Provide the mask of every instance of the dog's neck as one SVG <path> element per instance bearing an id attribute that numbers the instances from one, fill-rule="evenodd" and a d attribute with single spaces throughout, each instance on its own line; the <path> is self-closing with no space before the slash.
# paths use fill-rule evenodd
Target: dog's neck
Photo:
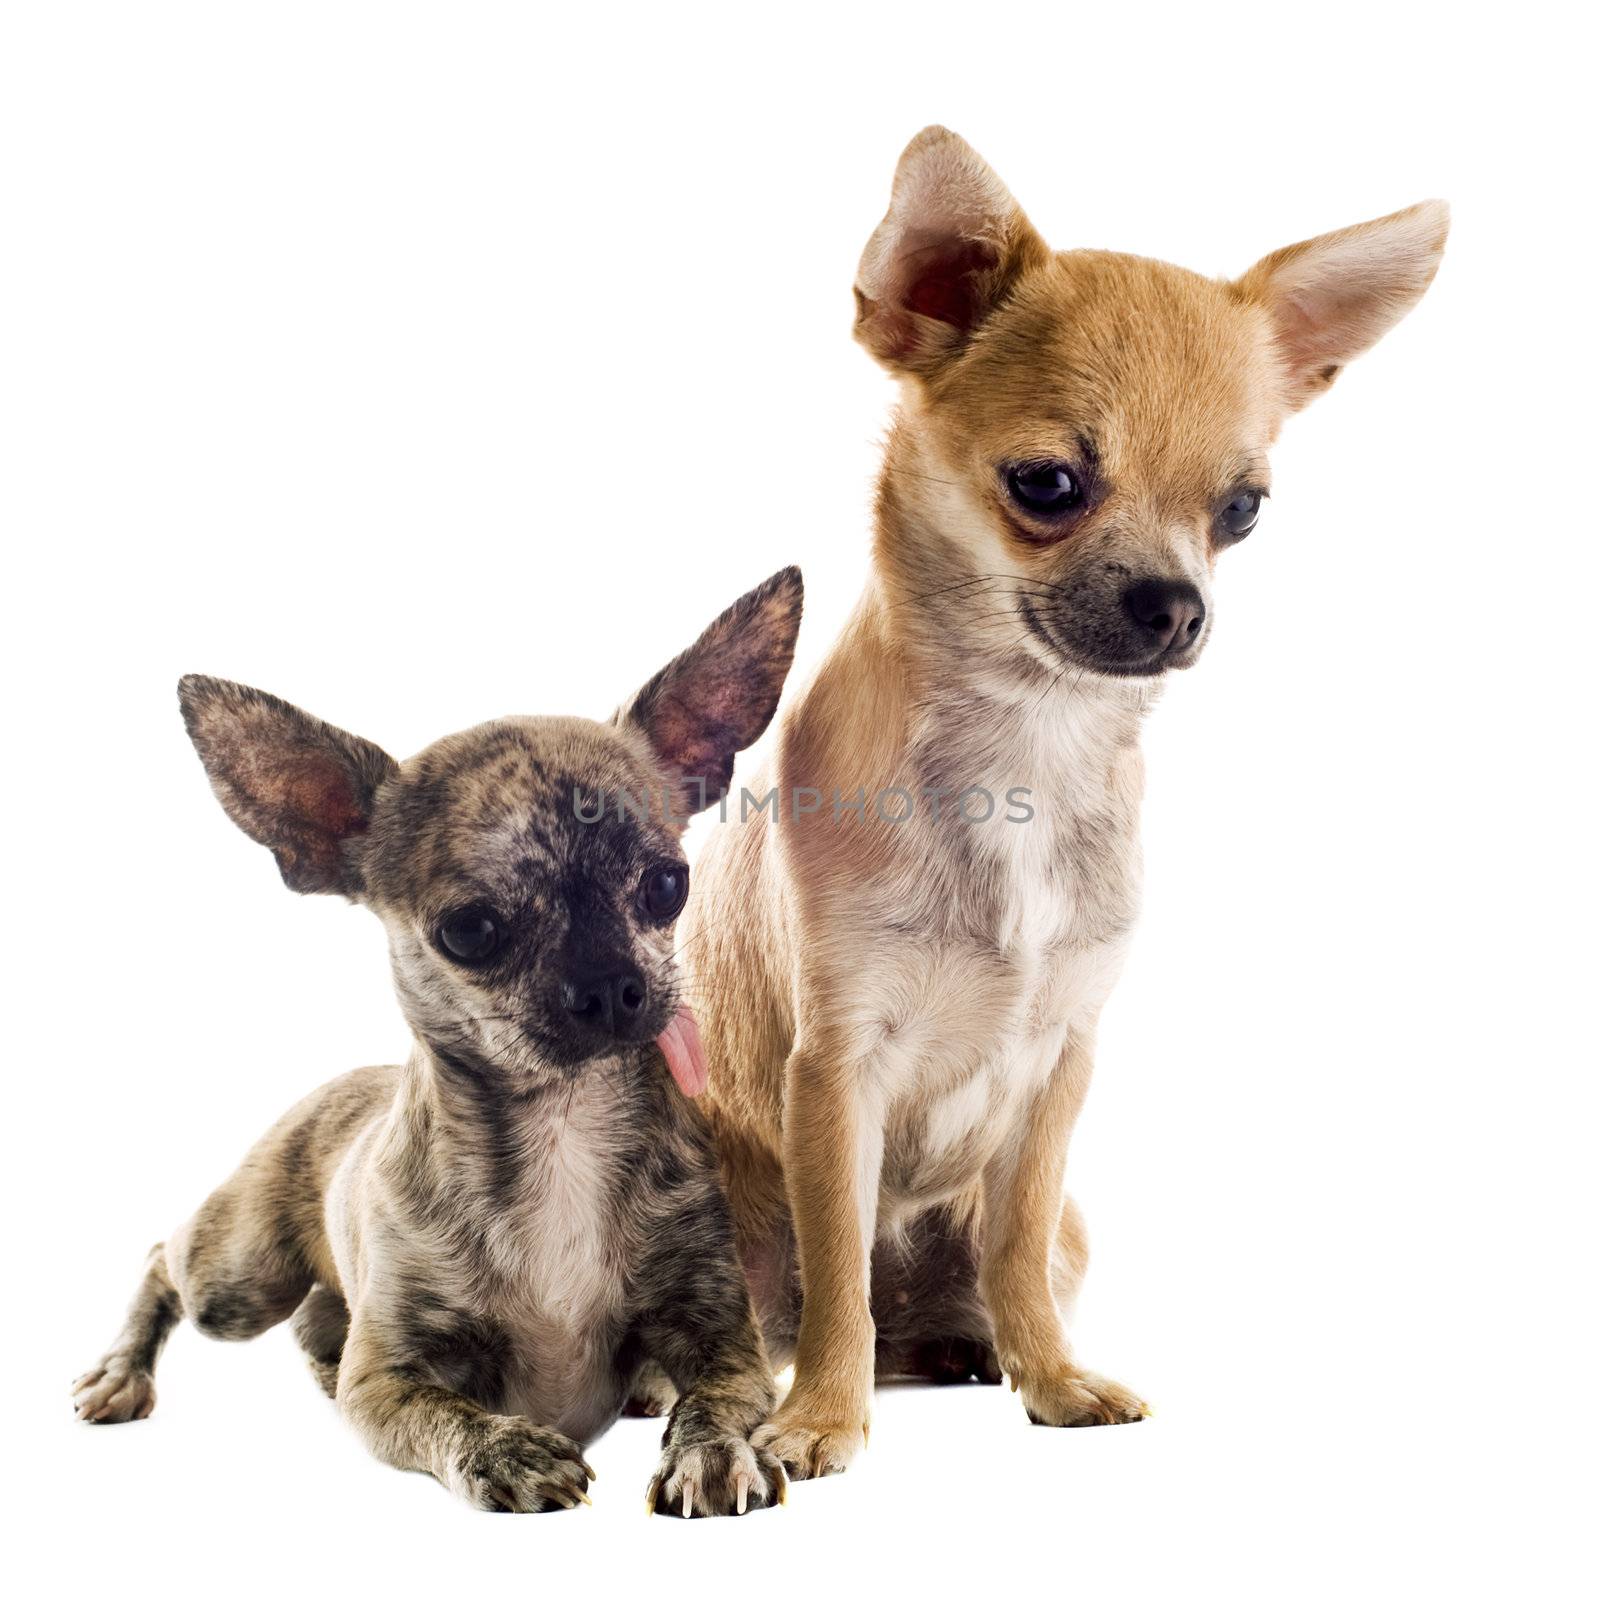
<path id="1" fill-rule="evenodd" d="M 511 1074 L 470 1051 L 444 1048 L 416 1034 L 389 1125 L 391 1148 L 415 1170 L 419 1196 L 468 1189 L 509 1193 L 545 1181 L 541 1173 L 555 1140 L 583 1138 L 591 1106 L 604 1109 L 606 1123 L 624 1137 L 650 1091 L 650 1066 L 639 1048 L 585 1063 L 575 1077 L 551 1069 Z"/>
<path id="2" fill-rule="evenodd" d="M 643 1141 L 651 1115 L 648 1067 L 638 1054 L 589 1062 L 574 1078 L 544 1072 L 511 1089 L 485 1074 L 486 1065 L 418 1039 L 372 1153 L 398 1228 L 418 1238 L 474 1294 L 497 1304 L 520 1303 L 532 1284 L 546 1284 L 556 1261 L 590 1260 L 592 1238 L 601 1235 L 628 1192 L 630 1157 Z M 574 1239 L 586 1241 L 573 1257 Z"/>

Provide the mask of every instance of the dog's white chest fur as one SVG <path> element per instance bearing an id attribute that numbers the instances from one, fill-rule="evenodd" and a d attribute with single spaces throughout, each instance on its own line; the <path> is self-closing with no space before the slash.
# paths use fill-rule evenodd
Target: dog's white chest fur
<path id="1" fill-rule="evenodd" d="M 512 1347 L 505 1407 L 581 1440 L 591 1437 L 614 1417 L 618 1396 L 613 1363 L 615 1324 L 623 1299 L 622 1263 L 615 1259 L 613 1210 L 615 1102 L 610 1085 L 592 1077 L 579 1081 L 561 1115 L 533 1122 L 525 1132 L 523 1177 L 507 1200 L 507 1214 L 496 1222 L 486 1240 L 496 1280 L 507 1286 L 489 1311 L 508 1331 Z"/>
<path id="2" fill-rule="evenodd" d="M 985 1164 L 1014 1140 L 1019 1121 L 1061 1056 L 1073 1022 L 1094 1018 L 1115 980 L 1125 951 L 1138 893 L 1137 805 L 1140 782 L 1137 748 L 1121 736 L 1127 719 L 1096 718 L 1092 709 L 1020 723 L 1005 739 L 977 731 L 964 748 L 959 733 L 941 747 L 942 765 L 964 770 L 998 796 L 1015 787 L 1028 788 L 1034 815 L 1024 822 L 929 822 L 905 858 L 918 863 L 919 890 L 899 881 L 884 902 L 902 936 L 881 941 L 873 957 L 886 968 L 887 982 L 871 986 L 869 1094 L 878 1099 L 886 1132 L 881 1194 L 891 1215 L 951 1197 L 978 1182 Z M 905 938 L 907 889 L 916 896 L 928 936 Z"/>

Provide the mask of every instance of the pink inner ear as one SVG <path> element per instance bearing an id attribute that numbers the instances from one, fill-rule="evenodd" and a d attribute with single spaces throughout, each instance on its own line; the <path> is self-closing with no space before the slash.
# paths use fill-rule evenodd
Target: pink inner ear
<path id="1" fill-rule="evenodd" d="M 901 264 L 905 288 L 902 299 L 907 310 L 967 331 L 976 325 L 982 313 L 978 276 L 993 270 L 998 262 L 997 252 L 990 246 L 974 240 L 954 244 L 931 245 L 909 254 Z"/>
<path id="2" fill-rule="evenodd" d="M 337 839 L 366 830 L 367 821 L 357 803 L 347 776 L 337 767 L 316 758 L 292 762 L 282 774 L 284 808 L 307 822 L 318 831 Z"/>

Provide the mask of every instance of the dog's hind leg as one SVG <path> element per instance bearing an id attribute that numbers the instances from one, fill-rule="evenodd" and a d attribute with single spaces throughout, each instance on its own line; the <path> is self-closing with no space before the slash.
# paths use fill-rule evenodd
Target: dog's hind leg
<path id="1" fill-rule="evenodd" d="M 129 1307 L 123 1329 L 98 1364 L 79 1378 L 72 1391 L 79 1419 L 95 1423 L 119 1423 L 147 1418 L 155 1404 L 154 1367 L 167 1338 L 183 1314 L 181 1303 L 166 1266 L 164 1245 L 158 1244 L 149 1252 L 145 1274 Z"/>
<path id="2" fill-rule="evenodd" d="M 208 1337 L 230 1341 L 251 1339 L 288 1318 L 311 1291 L 316 1279 L 301 1240 L 273 1191 L 273 1173 L 248 1162 L 234 1177 L 212 1194 L 197 1213 L 167 1244 L 167 1263 L 188 1318 Z"/>
<path id="3" fill-rule="evenodd" d="M 872 1272 L 872 1306 L 876 1334 L 875 1369 L 877 1378 L 910 1377 L 940 1384 L 967 1382 L 998 1383 L 1002 1374 L 994 1351 L 991 1321 L 978 1291 L 976 1243 L 971 1223 L 954 1208 L 937 1208 L 916 1218 L 898 1239 L 880 1239 L 874 1249 Z"/>
<path id="4" fill-rule="evenodd" d="M 314 1345 L 301 1342 L 313 1359 L 336 1362 L 343 1343 L 338 1314 L 337 1271 L 323 1222 L 327 1182 L 354 1138 L 393 1097 L 394 1069 L 366 1068 L 332 1081 L 292 1108 L 247 1155 L 237 1172 L 213 1193 L 167 1245 L 167 1262 L 187 1315 L 208 1338 L 249 1340 L 290 1317 L 318 1285 L 330 1290 L 328 1300 L 319 1299 L 306 1311 L 308 1333 L 314 1333 Z"/>
<path id="5" fill-rule="evenodd" d="M 648 1359 L 640 1367 L 634 1377 L 622 1414 L 628 1417 L 659 1417 L 667 1415 L 675 1404 L 678 1394 L 676 1387 L 658 1363 Z"/>
<path id="6" fill-rule="evenodd" d="M 176 1322 L 185 1317 L 210 1338 L 247 1341 L 291 1316 L 317 1285 L 338 1281 L 323 1222 L 324 1184 L 350 1142 L 392 1098 L 396 1069 L 365 1068 L 333 1081 L 294 1107 L 252 1148 L 241 1165 L 164 1244 L 151 1252 L 145 1278 L 120 1336 L 98 1367 L 78 1382 L 78 1413 L 88 1421 L 126 1421 L 147 1415 L 154 1403 L 153 1368 L 162 1344 Z M 306 1314 L 315 1320 L 317 1347 L 305 1346 L 315 1359 L 338 1361 L 334 1306 L 321 1301 Z"/>
<path id="7" fill-rule="evenodd" d="M 212 1195 L 167 1244 L 153 1247 L 123 1329 L 100 1363 L 79 1379 L 73 1390 L 81 1420 L 120 1423 L 148 1416 L 156 1401 L 153 1375 L 157 1356 L 175 1324 L 186 1317 L 207 1336 L 229 1340 L 248 1340 L 288 1317 L 313 1288 L 313 1273 L 264 1207 L 257 1176 L 248 1166 Z"/>
<path id="8" fill-rule="evenodd" d="M 340 1294 L 319 1285 L 313 1288 L 295 1311 L 291 1320 L 291 1330 L 307 1358 L 313 1376 L 330 1399 L 336 1397 L 339 1366 L 350 1324 L 348 1305 Z"/>

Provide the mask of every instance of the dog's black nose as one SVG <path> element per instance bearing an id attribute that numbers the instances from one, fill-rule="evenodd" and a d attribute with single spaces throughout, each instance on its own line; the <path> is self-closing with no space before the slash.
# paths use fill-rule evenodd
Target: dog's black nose
<path id="1" fill-rule="evenodd" d="M 603 1033 L 620 1038 L 630 1037 L 635 1024 L 645 1011 L 649 997 L 646 978 L 633 966 L 620 966 L 609 971 L 572 973 L 561 984 L 562 1001 L 567 1011 L 577 1020 Z"/>
<path id="2" fill-rule="evenodd" d="M 1144 579 L 1131 585 L 1124 591 L 1124 605 L 1138 632 L 1157 651 L 1181 651 L 1197 639 L 1204 625 L 1206 605 L 1196 586 L 1186 580 Z"/>

